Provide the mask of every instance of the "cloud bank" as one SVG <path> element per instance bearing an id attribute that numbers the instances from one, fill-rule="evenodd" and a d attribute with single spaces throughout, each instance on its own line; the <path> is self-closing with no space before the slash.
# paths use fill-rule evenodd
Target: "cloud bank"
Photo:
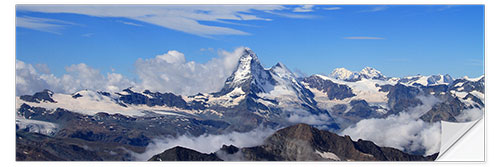
<path id="1" fill-rule="evenodd" d="M 85 64 L 75 64 L 65 68 L 66 73 L 60 77 L 56 77 L 55 75 L 47 73 L 48 67 L 41 66 L 37 69 L 46 69 L 41 73 L 32 65 L 16 59 L 16 95 L 32 94 L 40 91 L 44 89 L 48 89 L 60 93 L 73 93 L 80 90 L 87 89 L 114 92 L 121 90 L 135 84 L 135 83 L 127 79 L 120 74 L 114 73 L 108 73 L 105 75 L 101 74 L 99 70 L 92 68 Z"/>
<path id="2" fill-rule="evenodd" d="M 427 111 L 431 109 L 433 105 L 439 102 L 439 100 L 432 96 L 427 97 L 420 97 L 420 99 L 423 103 L 423 105 L 418 106 L 407 111 L 394 115 L 389 116 L 386 118 L 377 118 L 361 120 L 355 125 L 348 128 L 341 132 L 342 135 L 349 135 L 355 140 L 361 139 L 372 141 L 378 145 L 381 146 L 391 147 L 411 152 L 417 152 L 424 150 L 426 156 L 440 151 L 440 130 L 441 126 L 439 122 L 435 123 L 427 123 L 418 118 Z"/>
<path id="3" fill-rule="evenodd" d="M 224 145 L 233 145 L 239 147 L 250 147 L 254 146 L 261 145 L 265 139 L 277 130 L 263 127 L 259 127 L 251 131 L 243 133 L 237 132 L 232 132 L 227 134 L 217 135 L 207 134 L 196 137 L 188 135 L 178 136 L 180 137 L 174 138 L 170 137 L 161 139 L 155 139 L 152 143 L 148 145 L 145 152 L 140 154 L 134 153 L 132 152 L 133 156 L 138 160 L 143 161 L 147 160 L 153 156 L 173 147 L 177 146 L 181 146 L 187 148 L 193 149 L 203 153 L 212 153 L 220 149 Z"/>
<path id="4" fill-rule="evenodd" d="M 16 95 L 32 94 L 47 88 L 58 93 L 65 93 L 70 94 L 84 89 L 114 92 L 122 90 L 129 87 L 133 87 L 137 90 L 147 90 L 165 92 L 171 92 L 184 95 L 192 95 L 198 93 L 208 93 L 217 91 L 221 89 L 226 79 L 233 72 L 244 49 L 242 46 L 231 52 L 222 50 L 218 52 L 219 57 L 214 58 L 205 63 L 199 63 L 192 61 L 186 61 L 184 54 L 180 52 L 173 50 L 150 59 L 143 59 L 139 58 L 135 63 L 135 71 L 140 80 L 138 82 L 134 82 L 120 74 L 116 73 L 111 73 L 103 74 L 98 70 L 91 67 L 83 63 L 71 65 L 65 68 L 66 72 L 63 76 L 58 77 L 50 73 L 48 66 L 43 64 L 32 65 L 16 59 Z"/>
<path id="5" fill-rule="evenodd" d="M 212 59 L 206 63 L 203 64 L 192 61 L 186 61 L 184 54 L 174 50 L 162 55 L 159 55 L 151 59 L 138 59 L 135 64 L 137 74 L 142 82 L 137 86 L 143 89 L 149 89 L 153 91 L 168 92 L 172 92 L 177 94 L 190 95 L 202 92 L 203 93 L 208 93 L 217 91 L 221 89 L 227 77 L 229 77 L 236 67 L 240 56 L 245 48 L 239 47 L 232 52 L 224 51 L 219 51 L 219 57 Z"/>

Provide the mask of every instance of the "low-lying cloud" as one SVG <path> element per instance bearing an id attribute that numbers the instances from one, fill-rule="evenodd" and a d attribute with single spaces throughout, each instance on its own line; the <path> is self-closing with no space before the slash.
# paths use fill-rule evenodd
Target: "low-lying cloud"
<path id="1" fill-rule="evenodd" d="M 392 115 L 385 118 L 377 118 L 361 120 L 355 125 L 348 128 L 341 132 L 342 135 L 348 135 L 355 140 L 360 139 L 372 141 L 378 145 L 381 146 L 391 147 L 411 152 L 417 152 L 425 149 L 425 155 L 429 155 L 438 152 L 440 148 L 440 122 L 432 123 L 423 122 L 419 117 L 423 114 L 431 109 L 434 104 L 440 102 L 437 98 L 430 96 L 428 97 L 419 97 L 423 104 L 396 115 Z"/>
<path id="2" fill-rule="evenodd" d="M 67 73 L 58 78 L 53 74 L 47 73 L 46 69 L 41 73 L 32 65 L 16 59 L 16 95 L 32 94 L 41 90 L 48 89 L 60 93 L 73 93 L 77 91 L 85 89 L 105 91 L 115 92 L 130 86 L 135 85 L 135 83 L 127 79 L 120 74 L 114 73 L 108 73 L 104 76 L 99 70 L 92 68 L 85 64 L 75 64 L 65 68 L 66 72 Z M 39 71 L 42 68 L 38 67 Z"/>
<path id="3" fill-rule="evenodd" d="M 138 160 L 142 161 L 147 160 L 153 156 L 173 147 L 180 146 L 198 151 L 204 153 L 212 153 L 217 151 L 224 145 L 233 145 L 240 148 L 243 147 L 250 147 L 259 145 L 263 144 L 265 139 L 276 131 L 276 129 L 274 129 L 263 127 L 259 127 L 251 131 L 242 133 L 240 132 L 232 132 L 227 134 L 217 135 L 207 134 L 196 137 L 188 135 L 183 135 L 176 138 L 170 137 L 159 139 L 155 139 L 152 143 L 148 145 L 145 152 L 140 154 L 134 153 L 133 152 L 133 156 Z"/>

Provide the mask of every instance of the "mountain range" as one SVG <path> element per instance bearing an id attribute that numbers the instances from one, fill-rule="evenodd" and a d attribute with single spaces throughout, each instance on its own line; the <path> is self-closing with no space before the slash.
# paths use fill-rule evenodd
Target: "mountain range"
<path id="1" fill-rule="evenodd" d="M 441 121 L 461 122 L 473 120 L 464 112 L 473 109 L 484 110 L 484 76 L 473 79 L 467 78 L 453 79 L 450 75 L 414 76 L 399 78 L 387 77 L 375 69 L 368 67 L 358 72 L 352 72 L 343 68 L 336 69 L 328 76 L 315 74 L 308 77 L 298 77 L 283 64 L 278 63 L 270 68 L 264 68 L 253 51 L 246 48 L 240 57 L 236 69 L 226 80 L 222 89 L 212 93 L 204 93 L 188 96 L 128 88 L 118 92 L 83 90 L 70 94 L 55 93 L 47 89 L 32 95 L 16 96 L 16 160 L 134 160 L 131 152 L 142 153 L 155 138 L 163 136 L 179 136 L 188 134 L 194 136 L 206 134 L 226 134 L 232 132 L 248 132 L 260 126 L 282 129 L 267 139 L 264 145 L 246 148 L 237 148 L 244 153 L 246 160 L 321 160 L 328 156 L 337 156 L 332 160 L 429 160 L 423 156 L 413 157 L 409 154 L 392 148 L 380 147 L 371 142 L 363 140 L 353 141 L 347 136 L 337 136 L 336 134 L 362 120 L 384 118 L 404 112 L 423 104 L 426 98 L 438 99 L 431 109 L 422 113 L 419 119 L 429 123 Z M 294 152 L 286 149 L 305 149 L 303 145 L 294 145 L 272 142 L 273 139 L 286 141 L 292 138 L 279 136 L 284 129 L 296 129 L 291 137 L 308 136 L 305 143 L 315 156 L 303 159 L 282 154 Z M 168 157 L 178 154 L 190 154 L 194 152 L 177 147 L 172 151 L 167 151 Z M 220 159 L 215 152 L 213 155 L 194 156 L 192 160 L 216 160 Z M 346 142 L 340 146 L 336 144 L 342 141 Z M 338 137 L 338 141 L 328 141 Z"/>

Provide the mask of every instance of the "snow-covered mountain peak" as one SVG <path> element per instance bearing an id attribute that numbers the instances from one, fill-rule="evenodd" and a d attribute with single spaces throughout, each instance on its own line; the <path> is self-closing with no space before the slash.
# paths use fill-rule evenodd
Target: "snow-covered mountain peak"
<path id="1" fill-rule="evenodd" d="M 241 53 L 238 63 L 238 70 L 244 69 L 246 70 L 250 69 L 252 64 L 256 65 L 256 64 L 260 65 L 260 62 L 257 56 L 256 55 L 250 48 L 246 47 L 245 47 Z"/>
<path id="2" fill-rule="evenodd" d="M 335 68 L 330 75 L 331 78 L 342 80 L 351 80 L 356 78 L 357 76 L 357 74 L 351 71 L 346 69 L 347 68 Z"/>
<path id="3" fill-rule="evenodd" d="M 279 62 L 270 69 L 271 71 L 272 72 L 282 78 L 295 78 L 295 76 L 283 63 Z"/>
<path id="4" fill-rule="evenodd" d="M 476 78 L 471 78 L 467 76 L 464 76 L 463 79 L 470 81 L 471 81 L 475 82 L 480 80 L 484 78 L 484 75 L 482 75 Z"/>
<path id="5" fill-rule="evenodd" d="M 443 75 L 440 74 L 438 75 L 423 76 L 421 75 L 405 77 L 400 79 L 399 82 L 400 83 L 407 85 L 413 85 L 417 84 L 425 86 L 440 85 L 444 84 L 445 85 L 452 83 L 454 80 L 449 74 Z"/>
<path id="6" fill-rule="evenodd" d="M 339 80 L 350 81 L 358 81 L 362 79 L 362 78 L 367 79 L 372 79 L 385 80 L 386 78 L 381 72 L 371 67 L 366 67 L 359 72 L 353 72 L 344 68 L 338 68 L 334 69 L 330 75 L 331 78 Z"/>
<path id="7" fill-rule="evenodd" d="M 268 70 L 264 69 L 260 63 L 257 56 L 253 51 L 248 48 L 244 48 L 242 52 L 237 66 L 235 70 L 229 78 L 227 78 L 224 86 L 220 92 L 215 94 L 220 95 L 226 94 L 232 91 L 236 88 L 242 88 L 243 92 L 248 92 L 252 90 L 257 92 L 261 92 L 266 90 L 266 85 L 273 84 L 274 82 Z"/>
<path id="8" fill-rule="evenodd" d="M 363 77 L 367 79 L 382 79 L 386 78 L 381 72 L 371 67 L 366 67 L 360 71 L 359 74 Z"/>

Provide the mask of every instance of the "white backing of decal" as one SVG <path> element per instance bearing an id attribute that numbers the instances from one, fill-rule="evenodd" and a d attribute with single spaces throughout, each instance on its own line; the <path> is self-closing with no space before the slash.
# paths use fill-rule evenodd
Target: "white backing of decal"
<path id="1" fill-rule="evenodd" d="M 441 143 L 440 155 L 438 157 L 436 161 L 484 161 L 485 159 L 484 123 L 484 119 L 463 123 L 441 122 L 442 126 Z"/>

